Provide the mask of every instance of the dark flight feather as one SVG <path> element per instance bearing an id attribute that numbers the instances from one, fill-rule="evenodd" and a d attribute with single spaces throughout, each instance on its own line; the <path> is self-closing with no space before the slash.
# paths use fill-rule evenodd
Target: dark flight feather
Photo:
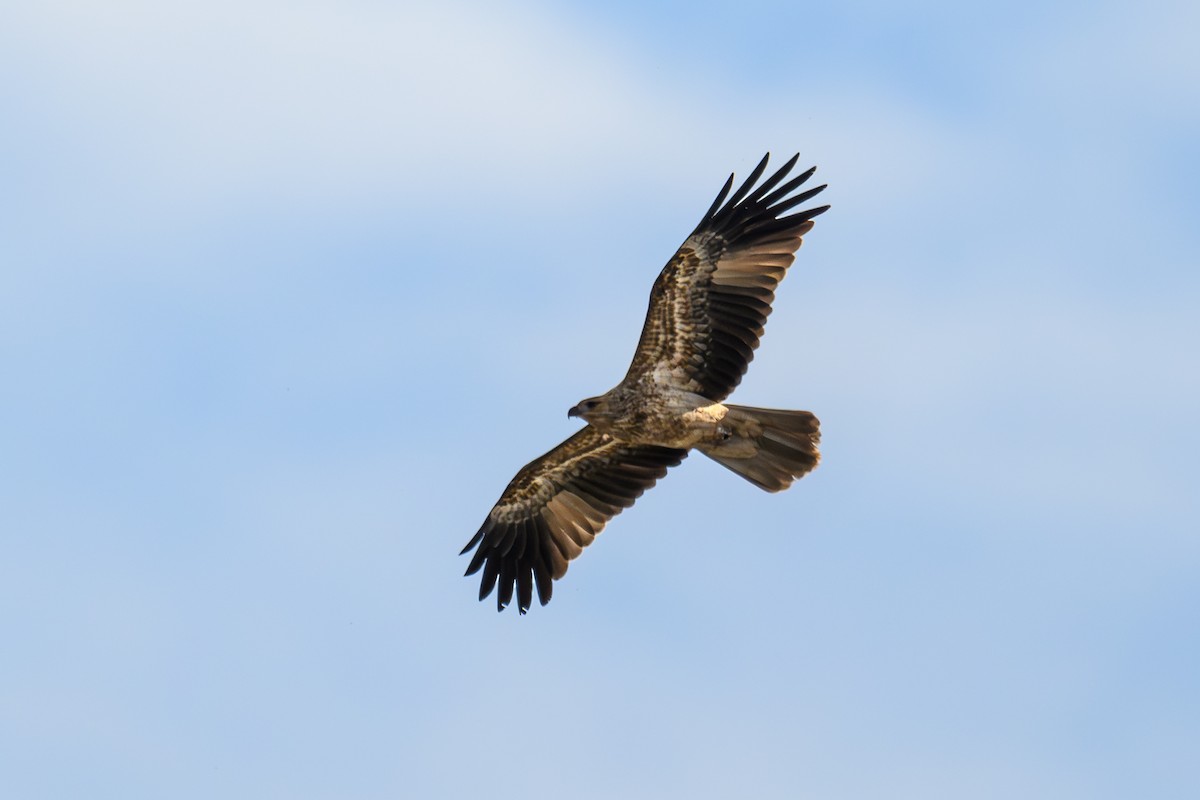
<path id="1" fill-rule="evenodd" d="M 497 602 L 499 611 L 511 603 L 515 591 L 521 614 L 530 607 L 534 585 L 543 606 L 552 596 L 552 581 L 565 575 L 568 561 L 579 555 L 610 518 L 629 506 L 685 457 L 688 451 L 649 445 L 630 445 L 617 442 L 589 425 L 554 449 L 524 467 L 511 482 L 474 537 L 463 550 L 463 554 L 478 546 L 465 574 L 471 575 L 483 569 L 480 599 L 487 597 L 498 585 Z M 574 543 L 577 549 L 561 546 L 566 541 Z"/>
<path id="2" fill-rule="evenodd" d="M 733 181 L 731 177 L 699 224 L 662 271 L 652 289 L 645 325 L 626 379 L 662 368 L 669 370 L 681 368 L 687 377 L 679 388 L 718 402 L 726 398 L 741 380 L 758 345 L 778 286 L 812 223 L 828 206 L 813 207 L 787 216 L 786 212 L 816 196 L 825 186 L 792 195 L 814 173 L 815 167 L 784 181 L 799 159 L 796 155 L 755 189 L 754 184 L 763 174 L 768 160 L 765 156 L 739 188 L 725 200 Z"/>

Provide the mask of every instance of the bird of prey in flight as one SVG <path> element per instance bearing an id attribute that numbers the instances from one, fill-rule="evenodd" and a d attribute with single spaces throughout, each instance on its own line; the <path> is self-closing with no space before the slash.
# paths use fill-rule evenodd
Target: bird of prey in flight
<path id="1" fill-rule="evenodd" d="M 745 407 L 722 402 L 740 382 L 758 345 L 778 286 L 815 218 L 829 208 L 824 205 L 786 214 L 824 190 L 824 185 L 797 193 L 816 167 L 789 178 L 799 155 L 756 186 L 768 164 L 769 153 L 735 192 L 732 174 L 703 218 L 665 266 L 652 287 L 644 328 L 625 379 L 605 394 L 580 401 L 567 414 L 587 421 L 585 428 L 520 470 L 461 553 L 476 548 L 465 575 L 481 572 L 480 601 L 496 590 L 499 611 L 510 605 L 515 592 L 522 615 L 530 608 L 535 587 L 542 606 L 550 601 L 554 584 L 614 515 L 630 505 L 694 448 L 767 492 L 781 491 L 818 465 L 819 422 L 811 412 Z"/>

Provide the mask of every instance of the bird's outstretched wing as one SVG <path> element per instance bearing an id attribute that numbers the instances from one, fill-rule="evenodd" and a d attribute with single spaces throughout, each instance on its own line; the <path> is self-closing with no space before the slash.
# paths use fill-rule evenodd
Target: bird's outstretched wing
<path id="1" fill-rule="evenodd" d="M 784 182 L 798 160 L 798 155 L 755 188 L 766 167 L 769 153 L 731 197 L 732 174 L 705 216 L 661 272 L 652 289 L 646 321 L 626 381 L 654 373 L 656 379 L 716 401 L 722 400 L 739 384 L 758 345 L 778 285 L 792 263 L 803 237 L 813 226 L 812 219 L 827 210 L 829 206 L 811 208 L 786 216 L 781 215 L 816 196 L 825 186 L 793 194 L 815 171 L 814 167 Z"/>
<path id="2" fill-rule="evenodd" d="M 553 581 L 565 575 L 569 562 L 591 543 L 609 519 L 631 504 L 684 458 L 688 451 L 648 445 L 627 445 L 614 440 L 589 425 L 518 472 L 462 554 L 478 546 L 465 573 L 469 576 L 483 569 L 479 598 L 484 600 L 498 584 L 497 607 L 502 611 L 511 601 L 516 590 L 519 610 L 523 615 L 530 606 L 535 585 L 542 606 L 550 601 Z"/>

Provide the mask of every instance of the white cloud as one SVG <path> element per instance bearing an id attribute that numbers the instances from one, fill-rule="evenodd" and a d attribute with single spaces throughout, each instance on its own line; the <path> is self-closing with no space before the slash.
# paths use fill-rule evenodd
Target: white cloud
<path id="1" fill-rule="evenodd" d="M 638 77 L 624 72 L 616 57 L 558 21 L 519 8 L 464 4 L 363 5 L 200 2 L 163 4 L 126 2 L 117 4 L 47 3 L 29 6 L 12 19 L 5 39 L 10 61 L 34 85 L 28 105 L 53 125 L 70 126 L 65 138 L 89 152 L 80 161 L 100 160 L 131 179 L 172 185 L 178 190 L 236 193 L 262 186 L 305 194 L 354 183 L 379 189 L 400 186 L 426 196 L 448 172 L 452 189 L 476 170 L 515 181 L 534 169 L 556 178 L 565 164 L 587 171 L 597 152 L 625 147 L 649 113 L 669 114 Z"/>
<path id="2" fill-rule="evenodd" d="M 729 168 L 745 172 L 764 148 L 800 149 L 844 187 L 876 187 L 927 180 L 954 146 L 930 116 L 866 88 L 832 84 L 712 96 L 704 81 L 682 86 L 658 75 L 576 21 L 529 8 L 465 4 L 354 5 L 215 2 L 145 3 L 128 0 L 115 4 L 52 2 L 31 5 L 12 15 L 3 38 L 11 73 L 23 80 L 26 141 L 57 173 L 56 186 L 128 193 L 154 213 L 162 207 L 282 196 L 287 203 L 366 193 L 416 206 L 460 196 L 469 204 L 536 198 L 551 207 L 564 179 L 603 185 L 619 181 L 626 192 L 634 175 L 657 174 L 690 195 L 692 179 L 713 187 Z M 712 163 L 715 173 L 695 174 L 696 163 Z M 622 175 L 612 175 L 613 161 L 622 163 Z"/>

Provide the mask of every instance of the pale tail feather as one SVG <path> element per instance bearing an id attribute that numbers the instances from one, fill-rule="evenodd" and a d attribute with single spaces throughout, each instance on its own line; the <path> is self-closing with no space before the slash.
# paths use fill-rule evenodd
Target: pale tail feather
<path id="1" fill-rule="evenodd" d="M 724 420 L 736 433 L 729 440 L 719 443 L 697 445 L 701 452 L 766 491 L 775 492 L 788 488 L 792 482 L 816 468 L 820 457 L 818 446 L 820 440 L 819 421 L 811 412 L 767 409 L 728 405 L 728 413 Z"/>

